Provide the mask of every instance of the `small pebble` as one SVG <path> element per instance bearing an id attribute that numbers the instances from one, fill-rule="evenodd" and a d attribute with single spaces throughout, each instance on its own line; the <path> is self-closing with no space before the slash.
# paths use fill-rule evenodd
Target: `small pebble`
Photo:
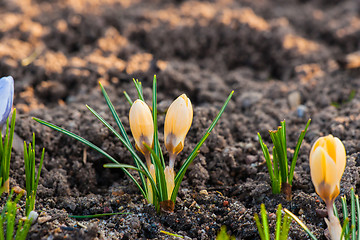
<path id="1" fill-rule="evenodd" d="M 288 96 L 288 101 L 291 109 L 295 109 L 300 105 L 301 101 L 301 95 L 299 91 L 293 91 L 295 92 L 291 92 Z"/>
<path id="2" fill-rule="evenodd" d="M 223 206 L 226 207 L 229 205 L 229 201 L 226 200 L 223 202 Z"/>
<path id="3" fill-rule="evenodd" d="M 202 195 L 208 195 L 208 194 L 207 190 L 200 190 L 199 194 L 200 193 Z"/>
<path id="4" fill-rule="evenodd" d="M 39 217 L 38 219 L 38 223 L 41 224 L 42 224 L 52 219 L 52 217 L 50 216 L 45 216 L 43 217 Z"/>
<path id="5" fill-rule="evenodd" d="M 299 118 L 303 118 L 307 110 L 307 107 L 304 105 L 299 105 L 297 108 L 297 115 Z"/>
<path id="6" fill-rule="evenodd" d="M 109 228 L 114 228 L 115 226 L 115 224 L 113 223 L 108 223 L 107 226 Z"/>

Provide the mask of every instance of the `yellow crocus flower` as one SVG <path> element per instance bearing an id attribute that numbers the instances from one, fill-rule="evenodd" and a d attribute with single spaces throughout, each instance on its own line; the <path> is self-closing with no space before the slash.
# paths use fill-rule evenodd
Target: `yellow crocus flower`
<path id="1" fill-rule="evenodd" d="M 340 189 L 340 181 L 346 165 L 346 154 L 345 147 L 339 139 L 330 135 L 327 136 L 319 138 L 314 144 L 310 153 L 310 166 L 311 178 L 316 190 L 317 194 L 325 201 L 328 214 L 328 219 L 325 218 L 329 230 L 330 236 L 332 240 L 340 240 L 342 229 L 338 218 L 334 215 L 333 206 L 334 199 L 339 195 Z"/>
<path id="2" fill-rule="evenodd" d="M 333 135 L 329 135 L 325 137 L 320 137 L 314 144 L 311 150 L 310 155 L 310 162 L 311 178 L 314 185 L 316 191 L 321 198 L 326 202 L 331 202 L 331 204 L 338 195 L 340 191 L 340 181 L 344 171 L 346 164 L 346 153 L 345 148 L 341 141 L 336 137 L 331 136 Z"/>
<path id="3" fill-rule="evenodd" d="M 138 98 L 132 105 L 130 109 L 129 116 L 130 129 L 134 138 L 136 147 L 139 151 L 143 153 L 147 161 L 148 168 L 150 164 L 150 154 L 148 150 L 144 145 L 144 143 L 151 147 L 153 146 L 154 130 L 154 125 L 152 115 L 150 110 L 147 104 Z"/>
<path id="4" fill-rule="evenodd" d="M 187 94 L 183 94 L 177 98 L 170 106 L 168 110 L 165 118 L 164 135 L 164 139 L 166 148 L 170 155 L 170 159 L 169 166 L 173 169 L 174 162 L 176 155 L 182 151 L 184 146 L 184 141 L 187 134 L 190 128 L 192 122 L 193 116 L 193 110 L 190 99 L 185 95 Z"/>

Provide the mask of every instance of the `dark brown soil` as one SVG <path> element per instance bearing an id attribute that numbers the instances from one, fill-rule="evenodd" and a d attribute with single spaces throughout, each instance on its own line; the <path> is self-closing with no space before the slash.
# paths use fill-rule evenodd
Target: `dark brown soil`
<path id="1" fill-rule="evenodd" d="M 310 179 L 308 156 L 312 142 L 318 137 L 331 134 L 343 140 L 348 156 L 347 166 L 341 184 L 341 195 L 347 195 L 353 186 L 358 193 L 360 160 L 360 94 L 360 53 L 360 6 L 356 0 L 313 0 L 207 1 L 113 0 L 2 0 L 0 4 L 0 76 L 12 75 L 15 80 L 15 94 L 14 105 L 19 113 L 16 124 L 16 139 L 11 168 L 11 186 L 24 186 L 24 169 L 21 150 L 22 140 L 31 140 L 31 134 L 35 131 L 38 150 L 45 146 L 46 154 L 38 192 L 36 209 L 40 212 L 40 219 L 31 229 L 28 239 L 174 239 L 159 231 L 175 233 L 187 239 L 214 239 L 221 226 L 226 225 L 230 233 L 240 239 L 259 239 L 253 216 L 264 202 L 268 211 L 274 213 L 279 202 L 300 217 L 319 239 L 324 239 L 323 203 L 316 194 Z M 188 95 L 194 106 L 194 119 L 183 150 L 176 164 L 176 170 L 200 139 L 230 92 L 234 90 L 234 95 L 223 116 L 185 176 L 173 214 L 156 215 L 153 207 L 146 203 L 134 184 L 119 170 L 104 169 L 102 165 L 108 161 L 104 157 L 72 139 L 47 128 L 31 120 L 33 116 L 49 121 L 79 134 L 104 149 L 120 162 L 132 164 L 131 156 L 120 143 L 84 106 L 88 104 L 115 125 L 98 86 L 98 80 L 105 86 L 128 132 L 128 105 L 123 95 L 124 90 L 134 99 L 136 94 L 131 78 L 138 78 L 143 84 L 145 97 L 150 103 L 152 78 L 155 73 L 158 79 L 160 140 L 163 141 L 163 113 L 174 98 L 183 93 Z M 287 201 L 283 195 L 272 195 L 270 181 L 256 134 L 260 132 L 265 142 L 271 145 L 267 130 L 276 128 L 282 119 L 286 119 L 288 136 L 289 158 L 308 117 L 313 119 L 304 140 L 296 168 L 292 201 Z M 115 212 L 128 212 L 132 214 L 85 220 L 75 220 L 67 216 Z M 307 234 L 294 222 L 290 231 L 290 239 L 308 239 Z M 273 213 L 270 217 L 272 228 L 275 220 Z"/>

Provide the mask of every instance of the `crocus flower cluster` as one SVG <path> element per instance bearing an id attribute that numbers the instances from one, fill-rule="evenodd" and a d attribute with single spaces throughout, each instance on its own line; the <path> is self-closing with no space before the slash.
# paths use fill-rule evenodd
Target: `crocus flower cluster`
<path id="1" fill-rule="evenodd" d="M 333 137 L 331 134 L 325 137 L 320 137 L 314 144 L 310 153 L 310 160 L 311 178 L 317 193 L 324 201 L 327 208 L 329 220 L 326 219 L 331 237 L 333 239 L 339 240 L 341 235 L 341 226 L 337 217 L 334 216 L 333 205 L 335 198 L 339 195 L 340 189 L 340 181 L 346 165 L 346 153 L 345 148 L 341 141 L 337 137 Z"/>
<path id="2" fill-rule="evenodd" d="M 9 76 L 7 77 L 2 77 L 0 80 L 0 130 L 3 128 L 11 111 L 12 106 L 13 104 L 14 86 L 14 82 L 13 77 Z"/>
<path id="3" fill-rule="evenodd" d="M 168 199 L 170 199 L 174 186 L 174 179 L 175 175 L 174 168 L 175 157 L 183 150 L 185 138 L 190 128 L 193 117 L 193 111 L 191 103 L 188 97 L 184 94 L 181 94 L 170 106 L 165 117 L 164 136 L 165 146 L 169 154 L 169 165 L 165 167 L 164 171 L 167 187 Z M 147 167 L 154 180 L 155 178 L 155 169 L 153 164 L 151 163 L 150 152 L 145 146 L 146 145 L 152 147 L 154 143 L 154 124 L 151 112 L 147 104 L 139 99 L 132 104 L 129 115 L 130 128 L 135 141 L 136 148 L 143 154 L 146 160 Z M 149 179 L 147 180 L 148 192 L 148 200 L 151 204 L 153 201 L 153 195 L 151 185 Z"/>

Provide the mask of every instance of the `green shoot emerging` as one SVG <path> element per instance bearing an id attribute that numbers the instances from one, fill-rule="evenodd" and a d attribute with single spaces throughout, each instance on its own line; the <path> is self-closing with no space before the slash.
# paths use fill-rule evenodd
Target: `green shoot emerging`
<path id="1" fill-rule="evenodd" d="M 223 225 L 218 233 L 217 238 L 216 236 L 216 240 L 234 240 L 236 239 L 235 236 L 230 236 L 232 235 L 228 234 L 226 230 L 227 230 L 225 225 Z"/>
<path id="2" fill-rule="evenodd" d="M 281 191 L 286 194 L 287 198 L 290 199 L 291 197 L 291 189 L 295 167 L 300 148 L 301 145 L 311 120 L 309 119 L 304 130 L 300 134 L 293 156 L 289 170 L 287 153 L 286 132 L 286 127 L 285 120 L 281 122 L 281 126 L 279 126 L 277 130 L 269 130 L 270 136 L 274 145 L 273 148 L 273 158 L 271 161 L 270 154 L 268 148 L 262 139 L 260 133 L 258 133 L 258 137 L 266 162 L 270 177 L 272 188 L 273 194 L 279 194 Z"/>
<path id="3" fill-rule="evenodd" d="M 39 167 L 36 175 L 35 172 L 35 135 L 33 132 L 33 139 L 32 143 L 33 144 L 29 143 L 28 148 L 26 142 L 24 142 L 24 161 L 25 165 L 26 185 L 26 216 L 28 216 L 30 212 L 34 210 L 35 208 L 35 204 L 36 194 L 43 162 L 45 151 L 45 149 L 43 148 L 39 166 Z"/>
<path id="4" fill-rule="evenodd" d="M 286 212 L 282 218 L 282 208 L 281 204 L 279 204 L 276 212 L 276 223 L 275 236 L 275 240 L 284 240 L 288 239 L 288 235 L 290 227 L 291 219 L 290 221 L 290 217 Z M 254 218 L 256 223 L 261 240 L 270 240 L 270 231 L 269 226 L 266 209 L 264 204 L 261 204 L 261 208 L 260 213 L 262 221 L 260 221 L 258 214 L 255 214 Z"/>
<path id="5" fill-rule="evenodd" d="M 351 188 L 350 195 L 351 202 L 350 211 L 350 217 L 349 215 L 348 208 L 346 200 L 346 196 L 341 197 L 341 200 L 343 216 L 342 232 L 341 234 L 343 238 L 340 239 L 350 240 L 348 239 L 356 240 L 354 239 L 359 240 L 360 238 L 360 209 L 359 198 L 357 194 L 356 196 L 353 188 Z M 333 206 L 335 216 L 339 218 L 339 216 L 336 210 L 335 203 Z"/>
<path id="6" fill-rule="evenodd" d="M 16 221 L 16 215 L 18 207 L 17 204 L 22 196 L 23 196 L 24 192 L 20 192 L 13 201 L 12 199 L 14 195 L 14 191 L 12 190 L 4 207 L 1 213 L 0 218 L 0 240 L 14 240 L 12 239 L 19 240 L 25 240 L 27 235 L 29 231 L 33 220 L 29 218 L 24 219 L 26 220 L 20 219 L 18 222 L 16 233 L 14 238 L 15 225 Z M 4 230 L 4 226 L 6 227 Z"/>
<path id="7" fill-rule="evenodd" d="M 151 123 L 153 126 L 153 136 L 148 137 L 154 140 L 149 144 L 140 137 L 140 143 L 136 144 L 136 148 L 144 154 L 146 161 L 146 165 L 142 160 L 132 145 L 123 125 L 117 113 L 104 88 L 100 82 L 100 86 L 106 102 L 113 117 L 120 131 L 118 132 L 93 109 L 89 105 L 87 107 L 95 116 L 100 121 L 120 140 L 131 154 L 134 161 L 134 166 L 120 163 L 106 152 L 92 143 L 77 135 L 55 125 L 36 118 L 34 120 L 42 124 L 69 136 L 81 142 L 97 151 L 113 162 L 103 166 L 109 168 L 121 168 L 125 173 L 136 185 L 144 197 L 148 202 L 153 204 L 157 211 L 169 212 L 173 211 L 176 199 L 180 185 L 187 169 L 199 152 L 200 148 L 205 141 L 223 113 L 234 92 L 231 92 L 218 114 L 200 141 L 195 148 L 184 162 L 177 174 L 174 177 L 174 170 L 165 165 L 164 157 L 160 145 L 158 137 L 157 116 L 157 87 L 156 76 L 154 76 L 153 84 L 151 117 L 147 115 L 147 119 L 152 118 Z M 138 93 L 138 97 L 142 102 L 144 101 L 142 84 L 138 80 L 134 80 L 135 87 Z M 136 170 L 141 178 L 138 182 L 129 170 Z M 138 104 L 132 101 L 129 95 L 125 94 L 126 99 L 131 105 Z"/>
<path id="8" fill-rule="evenodd" d="M 9 191 L 9 175 L 10 165 L 12 146 L 14 133 L 15 125 L 16 113 L 16 109 L 14 109 L 11 119 L 11 125 L 9 130 L 9 117 L 7 120 L 5 133 L 3 138 L 3 134 L 0 127 L 0 182 L 1 192 L 5 192 L 8 193 Z"/>

